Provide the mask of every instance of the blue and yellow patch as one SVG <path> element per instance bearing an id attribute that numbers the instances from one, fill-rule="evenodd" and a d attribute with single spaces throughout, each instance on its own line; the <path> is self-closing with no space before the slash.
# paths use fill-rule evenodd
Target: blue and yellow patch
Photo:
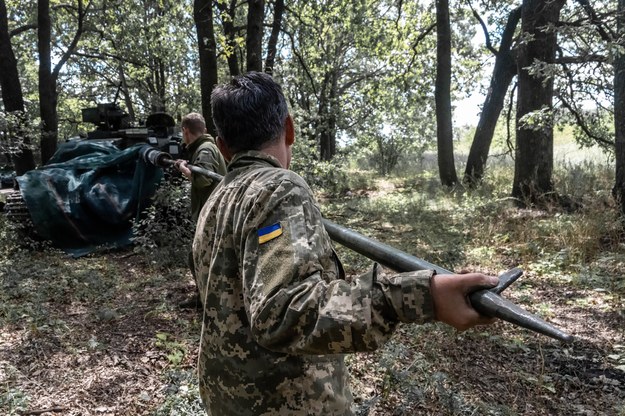
<path id="1" fill-rule="evenodd" d="M 264 227 L 257 231 L 259 240 L 258 241 L 260 245 L 271 240 L 283 234 L 283 230 L 279 222 L 270 226 Z"/>

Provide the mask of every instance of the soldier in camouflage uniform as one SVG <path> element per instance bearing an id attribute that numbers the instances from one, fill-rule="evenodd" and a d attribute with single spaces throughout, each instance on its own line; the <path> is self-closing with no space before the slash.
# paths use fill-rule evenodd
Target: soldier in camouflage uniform
<path id="1" fill-rule="evenodd" d="M 208 413 L 214 416 L 243 415 L 351 415 L 352 400 L 344 358 L 345 353 L 375 350 L 387 340 L 400 322 L 421 323 L 440 320 L 461 329 L 490 322 L 470 307 L 465 295 L 476 288 L 496 285 L 497 278 L 476 274 L 446 276 L 427 271 L 404 273 L 387 277 L 374 268 L 369 273 L 351 280 L 347 277 L 324 228 L 320 212 L 310 189 L 302 178 L 288 169 L 294 137 L 294 128 L 282 91 L 269 75 L 253 72 L 233 79 L 231 83 L 216 88 L 212 95 L 213 114 L 218 133 L 217 144 L 229 162 L 227 175 L 201 211 L 193 246 L 194 259 L 204 307 L 199 363 L 200 393 Z"/>
<path id="2" fill-rule="evenodd" d="M 215 139 L 206 133 L 206 126 L 204 117 L 198 113 L 188 113 L 181 122 L 183 141 L 186 146 L 185 151 L 189 157 L 189 163 L 202 168 L 222 175 L 226 174 L 226 167 L 225 160 L 215 144 Z M 203 175 L 194 173 L 188 168 L 185 160 L 179 159 L 174 166 L 191 182 L 191 217 L 195 224 L 197 220 L 201 209 L 210 195 L 218 185 L 216 181 Z M 196 308 L 201 307 L 200 297 L 198 293 L 179 303 L 180 308 Z M 192 253 L 189 253 L 188 262 L 197 286 L 197 281 L 194 271 Z"/>
<path id="3" fill-rule="evenodd" d="M 198 113 L 191 113 L 182 118 L 181 124 L 183 139 L 186 146 L 186 152 L 189 156 L 189 163 L 198 167 L 212 171 L 221 175 L 225 175 L 226 171 L 226 165 L 223 157 L 216 146 L 214 138 L 207 134 L 205 121 L 202 115 Z M 191 213 L 193 221 L 196 222 L 200 211 L 209 196 L 216 187 L 218 183 L 212 179 L 200 174 L 193 173 L 187 166 L 187 162 L 181 159 L 176 162 L 176 166 L 181 173 L 191 181 Z"/>

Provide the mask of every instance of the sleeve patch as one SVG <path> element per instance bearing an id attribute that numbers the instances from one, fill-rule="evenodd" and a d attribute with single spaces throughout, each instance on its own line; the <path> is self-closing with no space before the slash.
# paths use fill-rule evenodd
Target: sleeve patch
<path id="1" fill-rule="evenodd" d="M 257 231 L 259 240 L 258 239 L 259 244 L 265 243 L 283 234 L 283 230 L 279 222 L 270 226 L 264 227 Z"/>

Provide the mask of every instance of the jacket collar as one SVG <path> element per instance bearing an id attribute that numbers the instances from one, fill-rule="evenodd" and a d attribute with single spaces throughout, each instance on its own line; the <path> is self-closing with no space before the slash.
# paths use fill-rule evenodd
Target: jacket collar
<path id="1" fill-rule="evenodd" d="M 255 165 L 264 165 L 283 168 L 277 158 L 261 151 L 253 150 L 249 150 L 247 151 L 243 151 L 238 153 L 233 157 L 228 166 L 229 171 Z"/>
<path id="2" fill-rule="evenodd" d="M 203 144 L 207 142 L 211 142 L 215 145 L 215 139 L 211 136 L 207 134 L 203 134 L 203 135 L 199 137 L 194 141 L 187 147 L 187 151 L 189 155 L 193 155 L 198 148 Z"/>

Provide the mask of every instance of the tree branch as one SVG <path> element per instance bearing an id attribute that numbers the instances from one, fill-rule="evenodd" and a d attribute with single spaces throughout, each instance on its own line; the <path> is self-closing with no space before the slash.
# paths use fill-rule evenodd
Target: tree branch
<path id="1" fill-rule="evenodd" d="M 514 159 L 514 149 L 512 145 L 511 132 L 510 123 L 511 125 L 512 113 L 513 110 L 514 96 L 516 92 L 517 84 L 516 82 L 510 92 L 509 104 L 507 113 L 506 118 L 506 124 L 507 134 L 506 143 L 511 154 Z"/>
<path id="2" fill-rule="evenodd" d="M 276 0 L 274 4 L 274 15 L 267 47 L 267 56 L 265 62 L 265 71 L 271 74 L 273 71 L 277 49 L 276 50 L 280 31 L 282 26 L 282 22 L 285 5 L 284 0 Z"/>
<path id="3" fill-rule="evenodd" d="M 467 0 L 467 3 L 471 10 L 473 14 L 473 15 L 478 21 L 480 25 L 481 26 L 485 37 L 487 49 L 491 51 L 494 55 L 498 55 L 498 50 L 492 46 L 490 35 L 487 29 L 486 25 L 481 17 L 478 13 L 473 7 L 471 1 Z"/>
<path id="4" fill-rule="evenodd" d="M 612 146 L 615 144 L 602 137 L 595 135 L 590 129 L 584 119 L 582 115 L 575 109 L 573 105 L 568 102 L 563 94 L 557 94 L 557 96 L 560 100 L 566 109 L 575 117 L 576 123 L 582 130 L 587 136 L 593 139 L 598 142 L 608 146 Z M 569 80 L 569 93 L 572 100 L 574 99 L 573 94 L 573 87 L 572 87 L 574 79 L 573 75 L 566 65 L 567 64 L 563 64 L 562 66 L 565 72 L 566 76 Z M 562 54 L 561 48 L 557 53 Z"/>
<path id="5" fill-rule="evenodd" d="M 588 126 L 585 121 L 582 115 L 567 101 L 563 95 L 559 94 L 558 93 L 558 97 L 566 109 L 575 117 L 576 123 L 582 130 L 587 136 L 600 143 L 609 147 L 613 147 L 615 143 L 604 138 L 593 133 Z"/>
<path id="6" fill-rule="evenodd" d="M 56 80 L 60 71 L 64 65 L 69 59 L 73 53 L 81 37 L 83 32 L 83 28 L 84 18 L 88 10 L 91 5 L 91 1 L 87 4 L 86 8 L 83 8 L 83 0 L 78 0 L 78 26 L 71 43 L 55 67 L 52 74 Z"/>
<path id="7" fill-rule="evenodd" d="M 306 75 L 310 82 L 314 94 L 318 97 L 318 93 L 314 79 L 311 74 L 301 54 L 297 51 L 296 44 L 295 40 L 292 33 L 287 30 L 282 30 L 290 39 L 293 52 L 298 59 Z"/>
<path id="8" fill-rule="evenodd" d="M 616 38 L 615 33 L 608 27 L 606 28 L 601 20 L 597 15 L 591 4 L 590 4 L 588 0 L 576 0 L 580 5 L 589 17 L 590 21 L 596 28 L 601 38 L 605 41 L 611 41 Z"/>
<path id="9" fill-rule="evenodd" d="M 37 27 L 38 27 L 36 23 L 32 23 L 32 24 L 23 25 L 23 26 L 16 28 L 9 32 L 9 37 L 11 38 L 31 29 L 37 29 Z"/>
<path id="10" fill-rule="evenodd" d="M 406 67 L 406 70 L 403 75 L 406 75 L 408 71 L 412 66 L 416 58 L 417 54 L 416 48 L 422 40 L 434 30 L 436 26 L 436 22 L 427 27 L 420 35 L 419 35 L 415 41 L 411 46 L 411 48 L 414 52 L 412 57 L 410 61 Z"/>
<path id="11" fill-rule="evenodd" d="M 604 63 L 608 61 L 607 57 L 602 55 L 596 54 L 587 54 L 589 55 L 571 56 L 563 56 L 554 59 L 553 63 L 560 64 L 578 64 L 594 62 Z"/>
<path id="12" fill-rule="evenodd" d="M 140 67 L 145 67 L 149 66 L 143 61 L 140 61 L 129 59 L 125 57 L 122 57 L 118 55 L 107 53 L 101 53 L 101 54 L 85 52 L 74 52 L 73 55 L 88 58 L 101 60 L 112 59 L 117 61 L 122 62 L 128 63 Z"/>
<path id="13" fill-rule="evenodd" d="M 359 76 L 347 82 L 340 87 L 337 92 L 339 96 L 343 95 L 350 87 L 367 79 L 367 78 L 374 77 L 378 75 L 383 72 L 385 72 L 381 69 L 374 71 L 369 73 L 369 72 Z"/>
<path id="14" fill-rule="evenodd" d="M 39 415 L 45 413 L 52 412 L 56 413 L 57 412 L 64 412 L 70 410 L 69 408 L 63 407 L 52 407 L 54 408 L 41 409 L 33 410 L 19 411 L 17 412 L 21 415 Z"/>

